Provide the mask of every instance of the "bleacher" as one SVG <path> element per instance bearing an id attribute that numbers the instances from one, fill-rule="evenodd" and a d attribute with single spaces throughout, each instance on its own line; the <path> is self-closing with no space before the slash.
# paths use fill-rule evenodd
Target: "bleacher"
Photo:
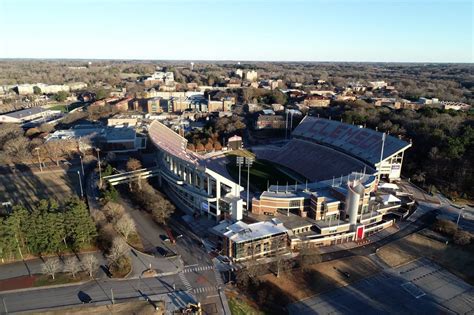
<path id="1" fill-rule="evenodd" d="M 318 181 L 330 179 L 336 177 L 344 176 L 353 172 L 362 172 L 366 167 L 366 173 L 371 173 L 375 171 L 362 162 L 336 150 L 308 141 L 297 139 L 293 139 L 281 148 L 273 147 L 256 147 L 252 149 L 258 159 L 264 159 L 281 165 L 293 170 L 312 181 Z"/>
<path id="2" fill-rule="evenodd" d="M 187 140 L 163 124 L 157 121 L 153 121 L 149 128 L 149 134 L 150 138 L 155 145 L 156 146 L 171 155 L 193 164 L 197 164 L 199 162 L 199 158 L 197 156 L 186 150 Z"/>
<path id="3" fill-rule="evenodd" d="M 376 164 L 380 161 L 380 157 L 382 145 L 382 138 L 383 134 L 377 131 L 370 129 L 337 121 L 308 116 L 301 121 L 296 129 L 292 132 L 292 137 L 312 141 L 333 148 L 363 160 L 372 165 Z M 402 150 L 409 148 L 411 144 L 392 136 L 386 136 L 384 147 L 383 160 Z"/>

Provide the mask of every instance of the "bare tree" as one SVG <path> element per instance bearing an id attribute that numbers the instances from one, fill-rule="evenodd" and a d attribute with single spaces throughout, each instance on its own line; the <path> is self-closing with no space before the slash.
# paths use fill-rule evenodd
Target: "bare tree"
<path id="1" fill-rule="evenodd" d="M 122 238 L 116 237 L 113 241 L 112 246 L 109 251 L 109 255 L 107 257 L 110 265 L 111 264 L 112 264 L 119 260 L 121 257 L 125 255 L 128 249 L 128 247 L 124 240 Z"/>
<path id="2" fill-rule="evenodd" d="M 74 279 L 76 275 L 81 269 L 81 266 L 79 262 L 75 256 L 69 256 L 65 261 L 64 271 L 71 274 Z"/>
<path id="3" fill-rule="evenodd" d="M 92 254 L 88 254 L 83 258 L 82 263 L 84 268 L 88 273 L 91 278 L 92 278 L 99 265 L 97 258 Z"/>
<path id="4" fill-rule="evenodd" d="M 54 258 L 55 259 L 49 259 L 43 263 L 42 267 L 42 271 L 43 273 L 51 276 L 54 281 L 55 277 L 55 274 L 59 272 L 60 268 L 60 265 L 59 260 Z"/>
<path id="5" fill-rule="evenodd" d="M 310 265 L 319 263 L 322 261 L 320 253 L 318 249 L 319 248 L 312 248 L 309 243 L 302 243 L 299 249 L 298 262 L 300 267 L 304 270 L 310 266 Z"/>
<path id="6" fill-rule="evenodd" d="M 142 165 L 140 161 L 136 159 L 132 158 L 130 158 L 127 162 L 126 167 L 127 171 L 134 171 L 138 170 L 142 168 Z M 138 188 L 141 190 L 142 189 L 142 185 L 140 175 L 137 179 Z M 129 189 L 132 190 L 132 182 L 130 182 L 129 185 Z"/>
<path id="7" fill-rule="evenodd" d="M 116 230 L 124 236 L 127 241 L 130 235 L 136 231 L 136 228 L 134 220 L 128 214 L 124 214 L 116 223 L 115 226 Z"/>
<path id="8" fill-rule="evenodd" d="M 153 207 L 152 214 L 153 218 L 156 222 L 160 224 L 164 224 L 168 218 L 172 215 L 175 209 L 174 205 L 168 200 L 161 196 L 157 200 L 153 202 Z"/>
<path id="9" fill-rule="evenodd" d="M 126 167 L 127 171 L 134 171 L 142 168 L 142 165 L 140 161 L 134 158 L 130 158 L 127 162 Z"/>
<path id="10" fill-rule="evenodd" d="M 276 276 L 279 277 L 281 272 L 288 268 L 286 256 L 287 250 L 287 235 L 286 233 L 282 235 L 277 237 L 275 237 L 272 241 L 271 248 L 276 258 L 275 260 L 276 268 Z"/>
<path id="11" fill-rule="evenodd" d="M 120 204 L 110 201 L 103 207 L 103 211 L 106 217 L 109 222 L 117 222 L 123 215 L 125 211 L 123 206 Z"/>

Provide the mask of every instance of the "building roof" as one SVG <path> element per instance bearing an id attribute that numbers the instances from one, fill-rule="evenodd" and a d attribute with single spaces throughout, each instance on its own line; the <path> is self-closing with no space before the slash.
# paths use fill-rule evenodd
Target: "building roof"
<path id="1" fill-rule="evenodd" d="M 41 107 L 33 107 L 31 108 L 25 109 L 17 111 L 4 114 L 2 115 L 5 116 L 6 116 L 17 119 L 23 119 L 23 118 L 38 114 L 43 112 L 47 112 L 48 110 Z"/>
<path id="2" fill-rule="evenodd" d="M 247 224 L 242 221 L 239 221 L 231 225 L 230 222 L 225 221 L 218 225 L 213 228 L 214 231 L 228 238 L 234 242 L 238 243 L 253 240 L 259 239 L 265 237 L 283 233 L 287 233 L 288 230 L 284 227 L 282 222 L 275 218 L 268 221 L 264 221 L 255 223 Z"/>

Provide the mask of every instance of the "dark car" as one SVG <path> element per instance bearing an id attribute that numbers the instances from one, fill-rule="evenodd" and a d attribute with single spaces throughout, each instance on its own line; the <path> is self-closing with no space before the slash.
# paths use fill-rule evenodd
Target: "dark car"
<path id="1" fill-rule="evenodd" d="M 88 294 L 83 291 L 79 291 L 78 296 L 79 300 L 84 304 L 88 304 L 92 302 L 92 298 Z"/>
<path id="2" fill-rule="evenodd" d="M 164 257 L 166 257 L 168 253 L 168 251 L 167 250 L 163 248 L 158 246 L 157 248 L 156 246 L 156 250 L 158 254 Z"/>

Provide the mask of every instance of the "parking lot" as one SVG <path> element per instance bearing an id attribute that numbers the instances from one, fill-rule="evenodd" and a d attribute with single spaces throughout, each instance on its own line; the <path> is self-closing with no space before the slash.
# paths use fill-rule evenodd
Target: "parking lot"
<path id="1" fill-rule="evenodd" d="M 451 313 L 464 314 L 474 311 L 474 291 L 473 287 L 441 267 L 427 259 L 420 259 L 395 269 L 388 269 L 374 276 L 359 281 L 351 285 L 341 288 L 289 305 L 289 314 L 309 314 L 313 313 L 324 314 L 336 313 L 369 314 L 394 313 L 401 314 L 424 314 Z"/>

